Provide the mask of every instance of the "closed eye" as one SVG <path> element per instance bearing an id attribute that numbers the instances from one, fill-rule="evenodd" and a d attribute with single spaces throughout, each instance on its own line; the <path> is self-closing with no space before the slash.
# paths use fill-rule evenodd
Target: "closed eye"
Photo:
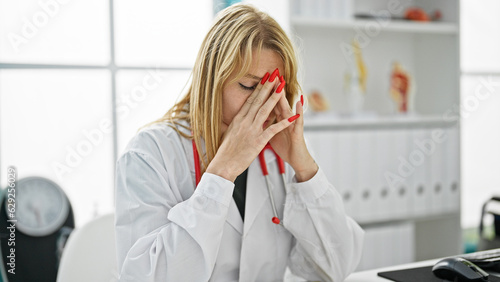
<path id="1" fill-rule="evenodd" d="M 240 83 L 239 84 L 242 89 L 249 91 L 252 91 L 256 88 L 257 84 L 256 84 L 252 86 L 246 86 Z"/>

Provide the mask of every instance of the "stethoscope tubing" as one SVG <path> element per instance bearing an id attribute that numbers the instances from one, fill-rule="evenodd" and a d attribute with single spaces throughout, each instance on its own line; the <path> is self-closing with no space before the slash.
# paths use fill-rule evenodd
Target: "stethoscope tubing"
<path id="1" fill-rule="evenodd" d="M 269 175 L 265 175 L 266 184 L 271 201 L 272 206 L 275 218 L 279 218 L 277 212 L 273 195 L 271 188 L 270 180 L 269 179 Z M 281 224 L 281 221 L 278 223 Z"/>

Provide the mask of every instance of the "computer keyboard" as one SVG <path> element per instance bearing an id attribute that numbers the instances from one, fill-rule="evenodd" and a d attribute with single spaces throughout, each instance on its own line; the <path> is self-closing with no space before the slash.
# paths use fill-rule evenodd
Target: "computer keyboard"
<path id="1" fill-rule="evenodd" d="M 461 255 L 459 256 L 477 265 L 478 267 L 483 268 L 495 268 L 499 266 L 500 264 L 500 249 L 492 249 L 490 250 L 482 251 L 474 253 Z"/>

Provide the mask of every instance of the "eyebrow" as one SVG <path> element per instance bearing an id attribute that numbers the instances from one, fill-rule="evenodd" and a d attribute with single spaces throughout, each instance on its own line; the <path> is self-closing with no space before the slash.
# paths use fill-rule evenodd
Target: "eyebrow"
<path id="1" fill-rule="evenodd" d="M 246 74 L 245 77 L 251 78 L 257 80 L 261 80 L 262 78 L 252 74 Z"/>

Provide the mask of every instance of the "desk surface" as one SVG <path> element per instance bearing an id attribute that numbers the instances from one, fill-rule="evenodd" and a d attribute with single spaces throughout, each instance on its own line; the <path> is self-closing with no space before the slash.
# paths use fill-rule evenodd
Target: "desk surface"
<path id="1" fill-rule="evenodd" d="M 389 282 L 390 280 L 383 278 L 378 276 L 377 273 L 387 271 L 403 269 L 421 267 L 433 265 L 441 259 L 432 259 L 434 260 L 429 260 L 418 262 L 388 267 L 375 269 L 366 271 L 358 272 L 351 274 L 344 282 Z"/>
<path id="2" fill-rule="evenodd" d="M 422 267 L 434 265 L 437 262 L 443 258 L 438 258 L 440 259 L 435 259 L 423 261 L 400 265 L 381 268 L 365 271 L 353 273 L 344 282 L 389 282 L 392 281 L 378 276 L 377 273 L 381 272 L 397 270 Z M 493 274 L 500 277 L 500 273 L 497 272 L 487 271 L 490 275 Z"/>

